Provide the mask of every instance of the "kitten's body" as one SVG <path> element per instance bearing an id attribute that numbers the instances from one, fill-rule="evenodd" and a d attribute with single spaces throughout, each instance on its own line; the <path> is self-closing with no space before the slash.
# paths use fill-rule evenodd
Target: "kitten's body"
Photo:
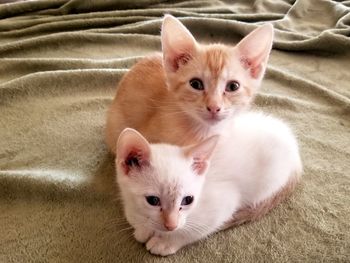
<path id="1" fill-rule="evenodd" d="M 118 142 L 117 164 L 118 174 L 118 181 L 124 203 L 126 216 L 131 225 L 135 228 L 135 238 L 141 242 L 146 242 L 146 248 L 155 254 L 166 255 L 174 253 L 183 246 L 201 239 L 214 232 L 246 221 L 258 219 L 285 198 L 288 193 L 292 191 L 301 173 L 302 168 L 297 143 L 289 128 L 279 120 L 256 113 L 245 113 L 237 116 L 219 139 L 212 137 L 194 147 L 182 148 L 165 144 L 148 145 L 145 141 L 140 140 L 138 136 L 129 131 L 123 132 Z M 160 202 L 158 206 L 152 206 L 145 201 L 145 196 L 154 196 L 159 197 Z M 125 165 L 130 155 L 139 160 L 137 167 Z M 194 196 L 194 202 L 188 206 L 182 203 L 186 196 Z"/>
<path id="2" fill-rule="evenodd" d="M 137 129 L 151 142 L 158 142 L 185 145 L 195 143 L 223 129 L 237 113 L 248 107 L 259 87 L 265 71 L 267 62 L 272 45 L 273 33 L 272 26 L 268 24 L 260 27 L 247 36 L 236 47 L 218 44 L 204 45 L 198 44 L 188 30 L 174 17 L 166 16 L 163 23 L 162 32 L 162 43 L 163 51 L 162 55 L 151 56 L 141 60 L 123 77 L 118 86 L 116 96 L 107 114 L 106 141 L 110 149 L 114 154 L 118 136 L 123 129 L 127 127 Z M 196 80 L 195 87 L 192 81 Z"/>
<path id="3" fill-rule="evenodd" d="M 118 88 L 116 96 L 111 107 L 108 112 L 108 119 L 106 133 L 107 142 L 114 153 L 117 139 L 121 131 L 127 127 L 133 128 L 139 131 L 152 143 L 165 143 L 181 145 L 185 145 L 193 143 L 203 139 L 210 135 L 213 135 L 214 127 L 210 127 L 194 120 L 181 109 L 174 98 L 174 94 L 166 86 L 166 79 L 164 70 L 162 64 L 162 56 L 160 54 L 143 59 L 135 65 L 132 69 L 121 81 Z"/>

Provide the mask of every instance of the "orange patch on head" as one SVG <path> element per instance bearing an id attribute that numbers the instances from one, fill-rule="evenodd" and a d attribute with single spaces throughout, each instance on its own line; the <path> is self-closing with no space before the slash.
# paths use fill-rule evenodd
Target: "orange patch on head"
<path id="1" fill-rule="evenodd" d="M 228 61 L 228 54 L 225 47 L 221 45 L 209 45 L 205 53 L 205 60 L 211 73 L 213 78 L 218 79 L 221 74 Z"/>

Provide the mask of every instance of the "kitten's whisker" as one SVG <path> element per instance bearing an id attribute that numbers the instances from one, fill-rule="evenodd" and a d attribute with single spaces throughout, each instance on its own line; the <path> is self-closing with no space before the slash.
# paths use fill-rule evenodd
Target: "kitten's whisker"
<path id="1" fill-rule="evenodd" d="M 196 226 L 190 225 L 186 226 L 190 229 L 187 229 L 189 232 L 190 230 L 195 232 L 199 234 L 202 234 L 202 229 Z"/>
<path id="2" fill-rule="evenodd" d="M 126 231 L 127 231 L 135 229 L 131 226 L 124 228 L 117 231 L 116 233 L 119 234 Z"/>
<path id="3" fill-rule="evenodd" d="M 184 112 L 167 112 L 169 113 L 164 113 L 163 116 L 168 117 L 170 117 L 180 115 L 180 116 L 184 114 L 188 114 Z"/>
<path id="4" fill-rule="evenodd" d="M 135 240 L 133 234 L 126 234 L 128 235 L 124 235 L 118 236 L 118 240 L 117 244 L 123 244 L 127 242 L 128 241 Z"/>
<path id="5" fill-rule="evenodd" d="M 202 223 L 200 224 L 194 222 L 188 221 L 190 222 L 186 222 L 187 226 L 189 226 L 191 229 L 200 233 L 205 232 L 210 232 L 212 228 L 211 226 L 206 225 Z"/>
<path id="6" fill-rule="evenodd" d="M 116 220 L 112 220 L 108 221 L 102 226 L 101 227 L 98 231 L 99 232 L 109 231 L 110 230 L 119 227 L 117 226 L 129 225 L 129 223 L 124 219 L 119 221 L 118 219 L 114 219 Z"/>

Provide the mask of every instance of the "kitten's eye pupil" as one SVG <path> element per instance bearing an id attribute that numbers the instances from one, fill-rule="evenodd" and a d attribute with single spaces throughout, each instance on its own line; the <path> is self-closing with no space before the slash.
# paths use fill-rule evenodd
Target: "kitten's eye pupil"
<path id="1" fill-rule="evenodd" d="M 155 196 L 146 196 L 146 200 L 150 205 L 155 206 L 160 206 L 160 201 L 159 197 Z"/>
<path id="2" fill-rule="evenodd" d="M 189 81 L 191 82 L 189 82 L 192 88 L 198 90 L 204 90 L 204 86 L 202 81 L 201 80 L 197 78 L 194 78 Z"/>
<path id="3" fill-rule="evenodd" d="M 192 203 L 194 199 L 194 197 L 192 196 L 187 196 L 183 198 L 181 204 L 182 205 L 188 205 Z"/>
<path id="4" fill-rule="evenodd" d="M 231 81 L 227 83 L 225 90 L 228 92 L 232 92 L 236 91 L 240 88 L 240 84 L 236 81 Z"/>

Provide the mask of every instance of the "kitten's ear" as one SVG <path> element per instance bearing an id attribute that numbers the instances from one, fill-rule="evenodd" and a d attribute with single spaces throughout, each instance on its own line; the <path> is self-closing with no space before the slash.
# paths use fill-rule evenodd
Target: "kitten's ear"
<path id="1" fill-rule="evenodd" d="M 257 79 L 261 79 L 264 74 L 269 56 L 272 46 L 274 33 L 272 24 L 268 23 L 259 27 L 249 34 L 243 39 L 238 43 L 237 47 L 239 51 L 240 55 L 240 59 L 242 64 L 244 68 L 248 69 L 252 78 Z"/>
<path id="2" fill-rule="evenodd" d="M 125 128 L 121 133 L 118 139 L 116 151 L 117 151 L 116 158 L 116 165 L 121 168 L 126 176 L 131 169 L 139 169 L 149 164 L 150 158 L 150 146 L 146 139 L 138 132 L 136 130 L 129 128 Z"/>
<path id="3" fill-rule="evenodd" d="M 210 158 L 213 152 L 218 141 L 219 137 L 218 135 L 215 135 L 194 146 L 192 146 L 185 148 L 184 152 L 186 157 L 192 158 L 193 162 L 192 166 L 195 172 L 199 175 L 201 175 L 205 173 L 208 167 L 209 161 Z"/>
<path id="4" fill-rule="evenodd" d="M 196 48 L 196 41 L 192 35 L 188 30 L 179 20 L 174 17 L 170 15 L 165 15 L 162 26 L 161 34 L 161 38 L 163 54 L 163 61 L 166 71 L 176 72 L 181 65 L 181 64 L 185 64 L 191 59 Z"/>

